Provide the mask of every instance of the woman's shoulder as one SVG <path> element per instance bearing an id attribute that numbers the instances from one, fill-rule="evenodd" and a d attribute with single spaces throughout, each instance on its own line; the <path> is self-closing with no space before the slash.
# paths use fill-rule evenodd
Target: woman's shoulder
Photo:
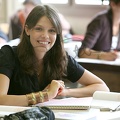
<path id="1" fill-rule="evenodd" d="M 107 12 L 109 11 L 105 10 L 101 12 L 100 12 L 93 17 L 93 20 L 92 18 L 89 24 L 89 26 L 95 26 L 93 27 L 98 26 L 96 27 L 100 26 L 98 27 L 102 26 L 101 27 L 105 25 L 105 26 L 108 25 L 110 20 L 107 14 L 109 13 Z"/>
<path id="2" fill-rule="evenodd" d="M 72 66 L 74 65 L 78 66 L 76 65 L 79 65 L 77 61 L 76 62 L 75 57 L 74 59 L 71 55 L 67 54 L 68 61 L 68 65 Z"/>
<path id="3" fill-rule="evenodd" d="M 5 45 L 1 47 L 0 52 L 0 65 L 3 66 L 8 66 L 6 67 L 10 66 L 14 66 L 15 65 L 16 57 L 15 53 L 12 46 L 6 45 Z"/>
<path id="4" fill-rule="evenodd" d="M 17 47 L 15 45 L 14 47 L 9 45 L 5 45 L 1 47 L 0 51 L 4 54 L 9 56 L 15 53 Z"/>
<path id="5" fill-rule="evenodd" d="M 67 72 L 67 76 L 70 81 L 76 82 L 83 74 L 85 70 L 86 69 L 82 67 L 75 59 L 76 58 L 71 57 L 73 56 L 67 55 L 68 57 L 68 61 Z"/>
<path id="6" fill-rule="evenodd" d="M 9 45 L 5 45 L 1 47 L 1 50 L 4 51 L 13 51 L 13 49 L 14 47 Z M 16 49 L 16 46 L 15 47 Z"/>

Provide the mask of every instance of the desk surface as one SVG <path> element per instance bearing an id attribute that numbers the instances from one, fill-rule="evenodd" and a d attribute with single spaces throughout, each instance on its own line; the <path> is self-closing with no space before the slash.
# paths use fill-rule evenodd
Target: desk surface
<path id="1" fill-rule="evenodd" d="M 76 58 L 76 61 L 80 63 L 85 63 L 94 64 L 98 64 L 109 65 L 116 66 L 120 66 L 120 58 L 116 59 L 115 61 L 111 61 L 101 60 L 96 59 L 82 58 Z"/>
<path id="2" fill-rule="evenodd" d="M 107 84 L 110 89 L 110 91 L 119 92 L 120 92 L 120 59 L 118 59 L 115 61 L 108 61 L 102 60 L 92 59 L 84 58 L 80 58 L 78 59 L 77 57 L 76 61 L 86 69 L 93 73 L 102 79 L 103 79 L 106 84 Z"/>
<path id="3" fill-rule="evenodd" d="M 94 69 L 98 70 L 102 70 L 113 71 L 117 71 L 118 72 L 119 71 L 120 73 L 120 58 L 115 61 L 111 61 L 99 60 L 95 59 L 81 58 L 76 58 L 76 61 L 82 65 L 82 66 L 91 71 L 92 70 L 96 70 Z"/>
<path id="4" fill-rule="evenodd" d="M 57 120 L 120 120 L 120 111 L 114 112 L 101 112 L 97 109 L 95 109 L 91 108 L 90 110 L 86 111 L 81 110 L 79 111 L 75 111 L 77 110 L 72 111 L 68 110 L 70 111 L 66 111 L 60 110 L 60 111 L 58 110 L 54 111 L 56 119 Z"/>
<path id="5" fill-rule="evenodd" d="M 120 120 L 120 111 L 114 112 L 101 112 L 99 111 L 101 110 L 92 108 L 88 110 L 53 110 L 53 111 L 55 115 L 55 120 Z M 24 110 L 29 108 L 26 107 L 22 107 L 10 106 L 0 106 L 0 116 L 7 115 L 14 113 L 15 113 L 15 109 L 16 111 L 17 112 Z"/>
<path id="6" fill-rule="evenodd" d="M 90 101 L 90 107 L 91 105 L 90 109 L 84 110 L 53 110 L 53 111 L 55 115 L 55 120 L 120 120 L 120 111 L 112 112 L 102 112 L 98 109 L 100 108 L 93 108 L 92 106 L 92 102 L 93 98 L 91 97 L 87 97 L 83 98 L 79 98 L 77 99 L 79 100 L 84 102 L 83 100 L 84 98 L 86 102 L 86 100 L 89 101 Z M 16 112 L 24 111 L 24 110 L 32 108 L 30 107 L 11 106 L 6 106 L 0 105 L 0 116 L 2 116 L 12 114 Z M 64 98 L 69 101 L 69 100 L 73 100 L 73 98 Z M 113 105 L 114 103 L 116 101 L 113 101 Z M 78 106 L 80 103 L 79 101 Z M 63 99 L 60 100 L 63 101 Z M 111 100 L 110 103 L 112 102 Z M 47 103 L 42 103 L 45 104 Z M 76 99 L 78 98 L 76 98 L 74 98 Z M 75 102 L 74 100 L 73 102 Z"/>

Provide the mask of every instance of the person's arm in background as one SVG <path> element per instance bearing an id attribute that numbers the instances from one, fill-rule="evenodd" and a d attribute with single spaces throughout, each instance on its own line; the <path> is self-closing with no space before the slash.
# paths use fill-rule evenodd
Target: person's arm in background
<path id="1" fill-rule="evenodd" d="M 111 51 L 107 52 L 103 51 L 97 51 L 92 49 L 96 43 L 102 32 L 102 28 L 103 30 L 101 23 L 98 19 L 95 19 L 88 25 L 84 40 L 82 41 L 82 45 L 80 49 L 79 48 L 78 57 L 82 58 L 86 58 L 99 59 L 104 60 L 113 61 L 118 57 L 115 51 Z"/>
<path id="2" fill-rule="evenodd" d="M 105 52 L 103 51 L 97 51 L 87 48 L 83 48 L 85 49 L 80 49 L 79 52 L 79 57 L 81 58 L 85 58 L 96 59 L 103 60 L 112 61 L 116 60 L 119 56 L 118 57 L 118 52 L 114 51 Z"/>

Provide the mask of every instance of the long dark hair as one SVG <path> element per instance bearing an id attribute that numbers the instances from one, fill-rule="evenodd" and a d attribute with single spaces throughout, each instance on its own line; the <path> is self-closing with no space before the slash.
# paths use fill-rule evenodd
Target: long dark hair
<path id="1" fill-rule="evenodd" d="M 37 23 L 40 18 L 44 16 L 47 16 L 48 18 L 54 26 L 57 32 L 57 36 L 56 41 L 52 48 L 47 52 L 43 59 L 43 66 L 41 75 L 40 80 L 41 81 L 43 80 L 43 76 L 44 76 L 44 80 L 48 80 L 50 81 L 53 79 L 61 79 L 62 77 L 62 76 L 66 75 L 67 63 L 67 56 L 65 50 L 64 50 L 62 33 L 62 29 L 59 17 L 55 9 L 48 5 L 39 5 L 34 8 L 28 16 L 26 20 L 25 25 L 27 25 L 28 29 L 32 29 Z M 25 27 L 21 35 L 21 41 L 18 46 L 18 57 L 21 64 L 21 66 L 24 71 L 25 72 L 31 75 L 33 75 L 40 66 L 39 67 L 38 61 L 35 55 L 32 45 L 31 45 L 29 36 L 25 33 Z"/>

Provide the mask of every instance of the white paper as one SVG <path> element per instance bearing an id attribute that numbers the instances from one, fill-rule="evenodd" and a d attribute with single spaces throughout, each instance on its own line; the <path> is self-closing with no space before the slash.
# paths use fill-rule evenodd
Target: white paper
<path id="1" fill-rule="evenodd" d="M 22 110 L 30 109 L 32 107 L 28 107 L 14 106 L 6 106 L 0 105 L 0 116 L 7 115 L 17 112 L 24 111 Z"/>
<path id="2" fill-rule="evenodd" d="M 93 99 L 91 105 L 92 108 L 107 108 L 114 109 L 118 106 L 120 105 L 120 93 L 114 92 L 108 92 L 100 91 L 96 91 L 93 95 Z"/>

